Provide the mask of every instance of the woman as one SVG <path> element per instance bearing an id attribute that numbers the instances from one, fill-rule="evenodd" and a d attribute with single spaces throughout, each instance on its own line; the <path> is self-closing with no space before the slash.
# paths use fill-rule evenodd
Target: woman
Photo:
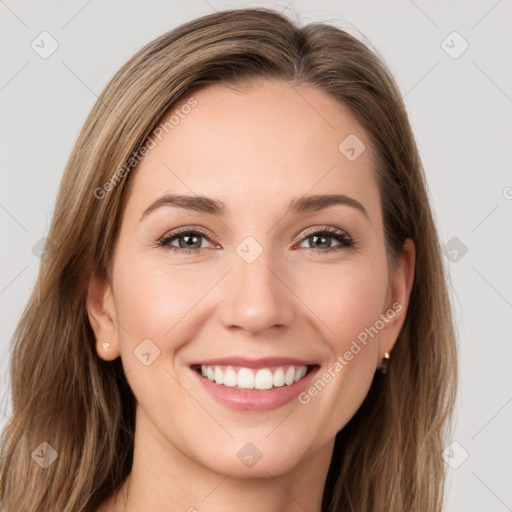
<path id="1" fill-rule="evenodd" d="M 63 177 L 37 285 L 15 333 L 12 367 L 13 416 L 2 433 L 0 500 L 3 511 L 115 511 L 236 510 L 380 511 L 441 511 L 443 502 L 444 466 L 442 455 L 456 394 L 456 350 L 445 277 L 420 159 L 400 94 L 390 73 L 378 57 L 348 33 L 323 23 L 299 27 L 271 9 L 227 10 L 189 22 L 152 41 L 120 69 L 97 101 L 78 139 Z"/>

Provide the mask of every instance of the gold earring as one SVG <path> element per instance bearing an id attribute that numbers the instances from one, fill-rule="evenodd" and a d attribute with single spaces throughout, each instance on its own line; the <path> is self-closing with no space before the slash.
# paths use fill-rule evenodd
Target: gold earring
<path id="1" fill-rule="evenodd" d="M 383 359 L 378 363 L 377 368 L 379 370 L 384 374 L 386 374 L 388 370 L 390 355 L 388 352 L 386 352 Z"/>

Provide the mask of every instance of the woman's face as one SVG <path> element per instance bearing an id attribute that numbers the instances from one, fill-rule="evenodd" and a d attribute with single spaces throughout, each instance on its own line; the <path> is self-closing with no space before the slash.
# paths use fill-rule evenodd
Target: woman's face
<path id="1" fill-rule="evenodd" d="M 114 254 L 111 289 L 91 280 L 91 293 L 103 304 L 105 315 L 89 313 L 98 338 L 97 351 L 107 361 L 120 355 L 130 385 L 137 400 L 137 435 L 162 462 L 171 456 L 232 476 L 264 476 L 287 472 L 297 465 L 330 458 L 334 437 L 359 408 L 370 387 L 378 361 L 391 349 L 402 324 L 410 288 L 410 256 L 400 258 L 395 271 L 388 270 L 379 192 L 373 172 L 370 143 L 364 131 L 345 108 L 319 90 L 277 82 L 264 82 L 241 93 L 215 85 L 194 94 L 194 108 L 175 106 L 163 121 L 174 119 L 153 138 L 154 144 L 133 173 Z"/>

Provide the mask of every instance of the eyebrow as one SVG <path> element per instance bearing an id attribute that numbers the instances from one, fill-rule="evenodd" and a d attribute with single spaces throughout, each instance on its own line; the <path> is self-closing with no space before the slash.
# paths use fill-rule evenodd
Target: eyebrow
<path id="1" fill-rule="evenodd" d="M 146 208 L 142 215 L 140 220 L 152 212 L 164 206 L 180 208 L 216 216 L 224 216 L 228 210 L 222 201 L 213 199 L 205 196 L 168 194 L 159 198 Z M 369 220 L 369 216 L 363 205 L 358 201 L 348 196 L 341 194 L 332 194 L 328 195 L 315 195 L 296 198 L 289 202 L 288 213 L 304 213 L 318 211 L 334 205 L 344 205 L 354 208 L 360 212 Z"/>

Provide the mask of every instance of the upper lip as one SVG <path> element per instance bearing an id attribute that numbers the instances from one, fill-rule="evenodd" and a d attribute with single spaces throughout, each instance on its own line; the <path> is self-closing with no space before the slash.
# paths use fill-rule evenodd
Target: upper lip
<path id="1" fill-rule="evenodd" d="M 218 358 L 199 361 L 191 364 L 191 366 L 197 366 L 201 365 L 212 366 L 216 365 L 221 366 L 237 366 L 251 368 L 264 368 L 268 367 L 293 365 L 298 366 L 308 366 L 317 365 L 317 363 L 313 361 L 286 357 L 270 357 L 258 358 L 236 357 L 227 357 L 223 358 Z"/>

